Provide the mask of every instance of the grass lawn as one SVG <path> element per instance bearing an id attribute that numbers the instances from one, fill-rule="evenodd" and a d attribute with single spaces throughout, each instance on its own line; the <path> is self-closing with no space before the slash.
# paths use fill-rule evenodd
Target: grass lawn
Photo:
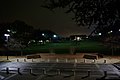
<path id="1" fill-rule="evenodd" d="M 44 45 L 32 45 L 28 47 L 23 50 L 25 52 L 34 52 L 35 53 L 36 52 L 47 53 L 51 52 L 56 53 L 67 53 L 67 54 L 71 52 L 72 51 L 76 52 L 77 53 L 84 52 L 88 53 L 86 52 L 92 52 L 90 53 L 94 52 L 98 52 L 100 53 L 104 52 L 102 53 L 110 51 L 110 49 L 106 47 L 101 43 L 96 41 L 81 41 L 79 42 L 68 42 L 54 43 L 47 43 Z"/>

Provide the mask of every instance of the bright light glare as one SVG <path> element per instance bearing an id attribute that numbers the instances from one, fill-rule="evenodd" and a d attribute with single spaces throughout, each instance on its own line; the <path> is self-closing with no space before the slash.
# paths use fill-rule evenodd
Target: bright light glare
<path id="1" fill-rule="evenodd" d="M 102 35 L 100 32 L 99 35 Z"/>
<path id="2" fill-rule="evenodd" d="M 112 30 L 107 33 L 109 34 L 113 32 L 113 31 Z"/>
<path id="3" fill-rule="evenodd" d="M 38 41 L 42 43 L 44 41 L 42 40 Z"/>
<path id="4" fill-rule="evenodd" d="M 42 33 L 42 37 L 43 36 L 46 34 Z"/>
<path id="5" fill-rule="evenodd" d="M 7 36 L 11 36 L 8 34 L 4 34 L 4 36 L 9 37 Z"/>
<path id="6" fill-rule="evenodd" d="M 77 41 L 80 41 L 82 39 L 79 37 L 77 37 Z"/>
<path id="7" fill-rule="evenodd" d="M 7 29 L 8 32 L 11 32 L 9 31 L 11 30 Z"/>
<path id="8" fill-rule="evenodd" d="M 54 38 L 58 36 L 57 35 L 53 35 Z"/>

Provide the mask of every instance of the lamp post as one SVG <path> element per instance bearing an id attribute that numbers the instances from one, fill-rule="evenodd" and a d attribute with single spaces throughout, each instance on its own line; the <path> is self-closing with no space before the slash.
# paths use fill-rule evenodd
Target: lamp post
<path id="1" fill-rule="evenodd" d="M 7 34 L 4 34 L 4 35 L 6 38 L 6 42 L 10 41 L 9 40 L 9 36 L 11 35 Z M 8 55 L 7 53 L 7 60 L 9 60 Z"/>
<path id="2" fill-rule="evenodd" d="M 9 37 L 11 35 L 7 34 L 4 34 L 5 38 L 6 36 L 6 40 L 8 43 Z"/>

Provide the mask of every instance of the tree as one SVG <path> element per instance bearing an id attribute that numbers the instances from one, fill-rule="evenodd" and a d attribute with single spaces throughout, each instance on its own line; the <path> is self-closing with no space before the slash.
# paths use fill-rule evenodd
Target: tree
<path id="1" fill-rule="evenodd" d="M 120 0 L 44 0 L 44 5 L 42 7 L 50 9 L 52 11 L 54 11 L 55 8 L 64 8 L 69 9 L 65 12 L 68 13 L 73 13 L 74 15 L 74 17 L 72 19 L 80 26 L 88 26 L 88 28 L 93 27 L 96 29 L 92 32 L 93 34 L 96 30 L 100 29 L 104 29 L 104 27 L 108 28 L 112 26 L 114 26 L 115 23 L 120 20 Z"/>
<path id="2" fill-rule="evenodd" d="M 25 44 L 23 45 L 27 45 L 28 41 L 32 39 L 33 36 L 32 35 L 33 30 L 34 30 L 32 26 L 27 25 L 26 23 L 22 21 L 17 20 L 12 23 L 10 28 L 12 32 L 12 37 L 15 39 L 19 42 Z"/>
<path id="3" fill-rule="evenodd" d="M 1 23 L 0 26 L 0 44 L 1 46 L 5 44 L 5 43 L 9 45 L 13 44 L 12 45 L 14 48 L 14 45 L 27 45 L 28 42 L 33 38 L 32 34 L 33 30 L 34 30 L 32 26 L 27 25 L 26 23 L 22 21 L 17 20 L 12 23 Z M 9 35 L 9 40 L 8 41 L 4 41 L 6 40 L 5 34 L 9 34 L 10 36 Z"/>
<path id="4" fill-rule="evenodd" d="M 5 46 L 3 45 L 5 42 L 5 38 L 4 34 L 8 34 L 7 29 L 9 28 L 10 24 L 11 23 L 1 23 L 0 26 L 0 46 Z"/>

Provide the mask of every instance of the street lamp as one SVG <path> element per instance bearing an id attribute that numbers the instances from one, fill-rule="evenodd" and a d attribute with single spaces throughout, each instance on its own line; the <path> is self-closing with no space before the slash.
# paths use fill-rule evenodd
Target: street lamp
<path id="1" fill-rule="evenodd" d="M 112 33 L 114 31 L 111 30 L 110 32 Z"/>
<path id="2" fill-rule="evenodd" d="M 8 34 L 4 34 L 4 35 L 6 38 L 7 43 L 10 35 Z M 7 53 L 7 60 L 9 60 L 8 55 Z"/>
<path id="3" fill-rule="evenodd" d="M 113 32 L 113 31 L 112 30 L 107 33 L 109 34 Z"/>
<path id="4" fill-rule="evenodd" d="M 42 36 L 45 36 L 44 32 L 43 34 L 42 32 Z"/>
<path id="5" fill-rule="evenodd" d="M 103 34 L 99 33 L 98 36 L 99 34 L 99 36 Z"/>
<path id="6" fill-rule="evenodd" d="M 9 31 L 11 30 L 7 29 L 8 32 L 11 32 Z"/>
<path id="7" fill-rule="evenodd" d="M 7 43 L 10 35 L 10 34 L 4 34 L 4 35 L 6 38 Z"/>
<path id="8" fill-rule="evenodd" d="M 82 39 L 79 37 L 77 37 L 77 41 L 80 41 Z"/>
<path id="9" fill-rule="evenodd" d="M 54 38 L 58 37 L 56 36 L 58 35 L 53 35 Z"/>

